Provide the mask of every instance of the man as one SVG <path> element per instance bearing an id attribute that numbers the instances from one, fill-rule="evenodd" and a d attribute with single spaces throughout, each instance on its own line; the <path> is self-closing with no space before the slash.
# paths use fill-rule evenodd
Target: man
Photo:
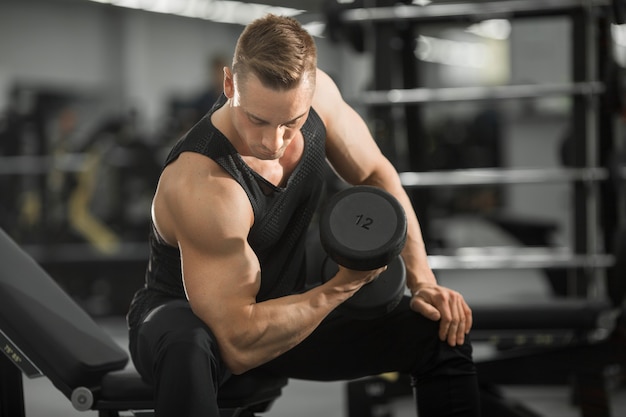
<path id="1" fill-rule="evenodd" d="M 411 373 L 416 384 L 420 416 L 478 415 L 477 382 L 467 335 L 472 323 L 471 311 L 459 293 L 439 286 L 428 264 L 418 222 L 394 168 L 377 147 L 363 120 L 343 100 L 336 86 L 326 74 L 316 68 L 316 51 L 313 39 L 294 19 L 269 15 L 248 25 L 237 43 L 231 68 L 224 68 L 224 93 L 209 113 L 178 142 L 167 159 L 154 198 L 152 212 L 151 256 L 144 287 L 136 294 L 129 313 L 130 349 L 135 365 L 144 378 L 155 386 L 156 416 L 217 416 L 216 391 L 229 376 L 257 368 L 294 378 L 321 380 L 347 379 L 393 371 Z M 323 193 L 326 158 L 341 177 L 351 184 L 367 184 L 385 188 L 400 200 L 409 216 L 408 239 L 402 254 L 407 266 L 407 283 L 412 295 L 384 318 L 368 321 L 344 317 L 333 310 L 384 269 L 363 272 L 343 268 L 327 283 L 305 290 L 305 234 Z"/>

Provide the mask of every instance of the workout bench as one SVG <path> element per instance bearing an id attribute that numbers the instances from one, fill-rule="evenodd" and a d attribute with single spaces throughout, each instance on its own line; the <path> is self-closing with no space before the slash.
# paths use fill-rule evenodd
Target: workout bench
<path id="1" fill-rule="evenodd" d="M 97 410 L 100 417 L 111 417 L 126 413 L 145 416 L 153 415 L 153 396 L 151 387 L 144 382 L 132 366 L 127 353 L 24 251 L 0 228 L 0 340 L 4 354 L 0 356 L 0 417 L 25 417 L 22 373 L 29 377 L 46 376 L 79 411 Z M 252 371 L 245 374 L 231 377 L 219 390 L 218 401 L 222 417 L 250 417 L 267 410 L 280 395 L 288 379 Z"/>

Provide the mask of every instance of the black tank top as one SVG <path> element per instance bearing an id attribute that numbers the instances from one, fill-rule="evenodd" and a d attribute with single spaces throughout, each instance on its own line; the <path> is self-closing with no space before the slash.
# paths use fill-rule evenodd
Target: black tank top
<path id="1" fill-rule="evenodd" d="M 305 243 L 308 227 L 324 193 L 325 181 L 325 128 L 317 113 L 312 108 L 301 132 L 304 138 L 304 149 L 302 157 L 283 188 L 275 186 L 256 173 L 246 164 L 226 137 L 214 127 L 210 119 L 213 112 L 225 104 L 226 98 L 222 95 L 211 110 L 184 136 L 174 146 L 167 158 L 164 167 L 174 161 L 182 152 L 195 152 L 211 158 L 238 182 L 247 194 L 254 212 L 254 224 L 248 235 L 248 242 L 258 257 L 261 267 L 261 286 L 256 301 L 261 301 L 301 291 L 304 287 L 306 279 L 305 254 Z M 185 298 L 182 280 L 180 253 L 178 248 L 165 244 L 152 224 L 149 240 L 150 248 L 150 258 L 145 279 L 145 286 L 135 294 L 128 317 L 131 326 L 164 300 L 174 298 Z"/>

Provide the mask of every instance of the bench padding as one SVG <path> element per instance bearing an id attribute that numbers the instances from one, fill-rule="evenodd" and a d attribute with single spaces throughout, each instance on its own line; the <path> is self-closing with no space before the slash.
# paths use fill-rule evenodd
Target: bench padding
<path id="1" fill-rule="evenodd" d="M 128 362 L 128 355 L 45 271 L 2 230 L 0 230 L 0 330 L 69 398 L 74 387 L 82 386 L 89 387 L 98 384 L 104 374 L 116 370 L 123 369 Z"/>

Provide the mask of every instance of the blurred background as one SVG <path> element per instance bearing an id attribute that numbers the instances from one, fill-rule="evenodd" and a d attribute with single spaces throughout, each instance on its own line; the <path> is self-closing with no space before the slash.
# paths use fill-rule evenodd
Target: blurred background
<path id="1" fill-rule="evenodd" d="M 206 112 L 221 89 L 221 67 L 229 64 L 236 39 L 247 22 L 268 12 L 297 17 L 317 39 L 320 66 L 334 78 L 348 102 L 364 117 L 384 153 L 398 169 L 419 215 L 433 267 L 443 283 L 460 288 L 472 302 L 539 299 L 609 300 L 613 306 L 621 306 L 623 283 L 615 278 L 616 238 L 623 234 L 623 73 L 626 62 L 626 32 L 621 1 L 454 1 L 328 0 L 239 2 L 211 0 L 1 0 L 0 5 L 0 227 L 10 233 L 94 318 L 123 318 L 134 291 L 143 284 L 151 199 L 160 169 L 170 146 Z"/>

